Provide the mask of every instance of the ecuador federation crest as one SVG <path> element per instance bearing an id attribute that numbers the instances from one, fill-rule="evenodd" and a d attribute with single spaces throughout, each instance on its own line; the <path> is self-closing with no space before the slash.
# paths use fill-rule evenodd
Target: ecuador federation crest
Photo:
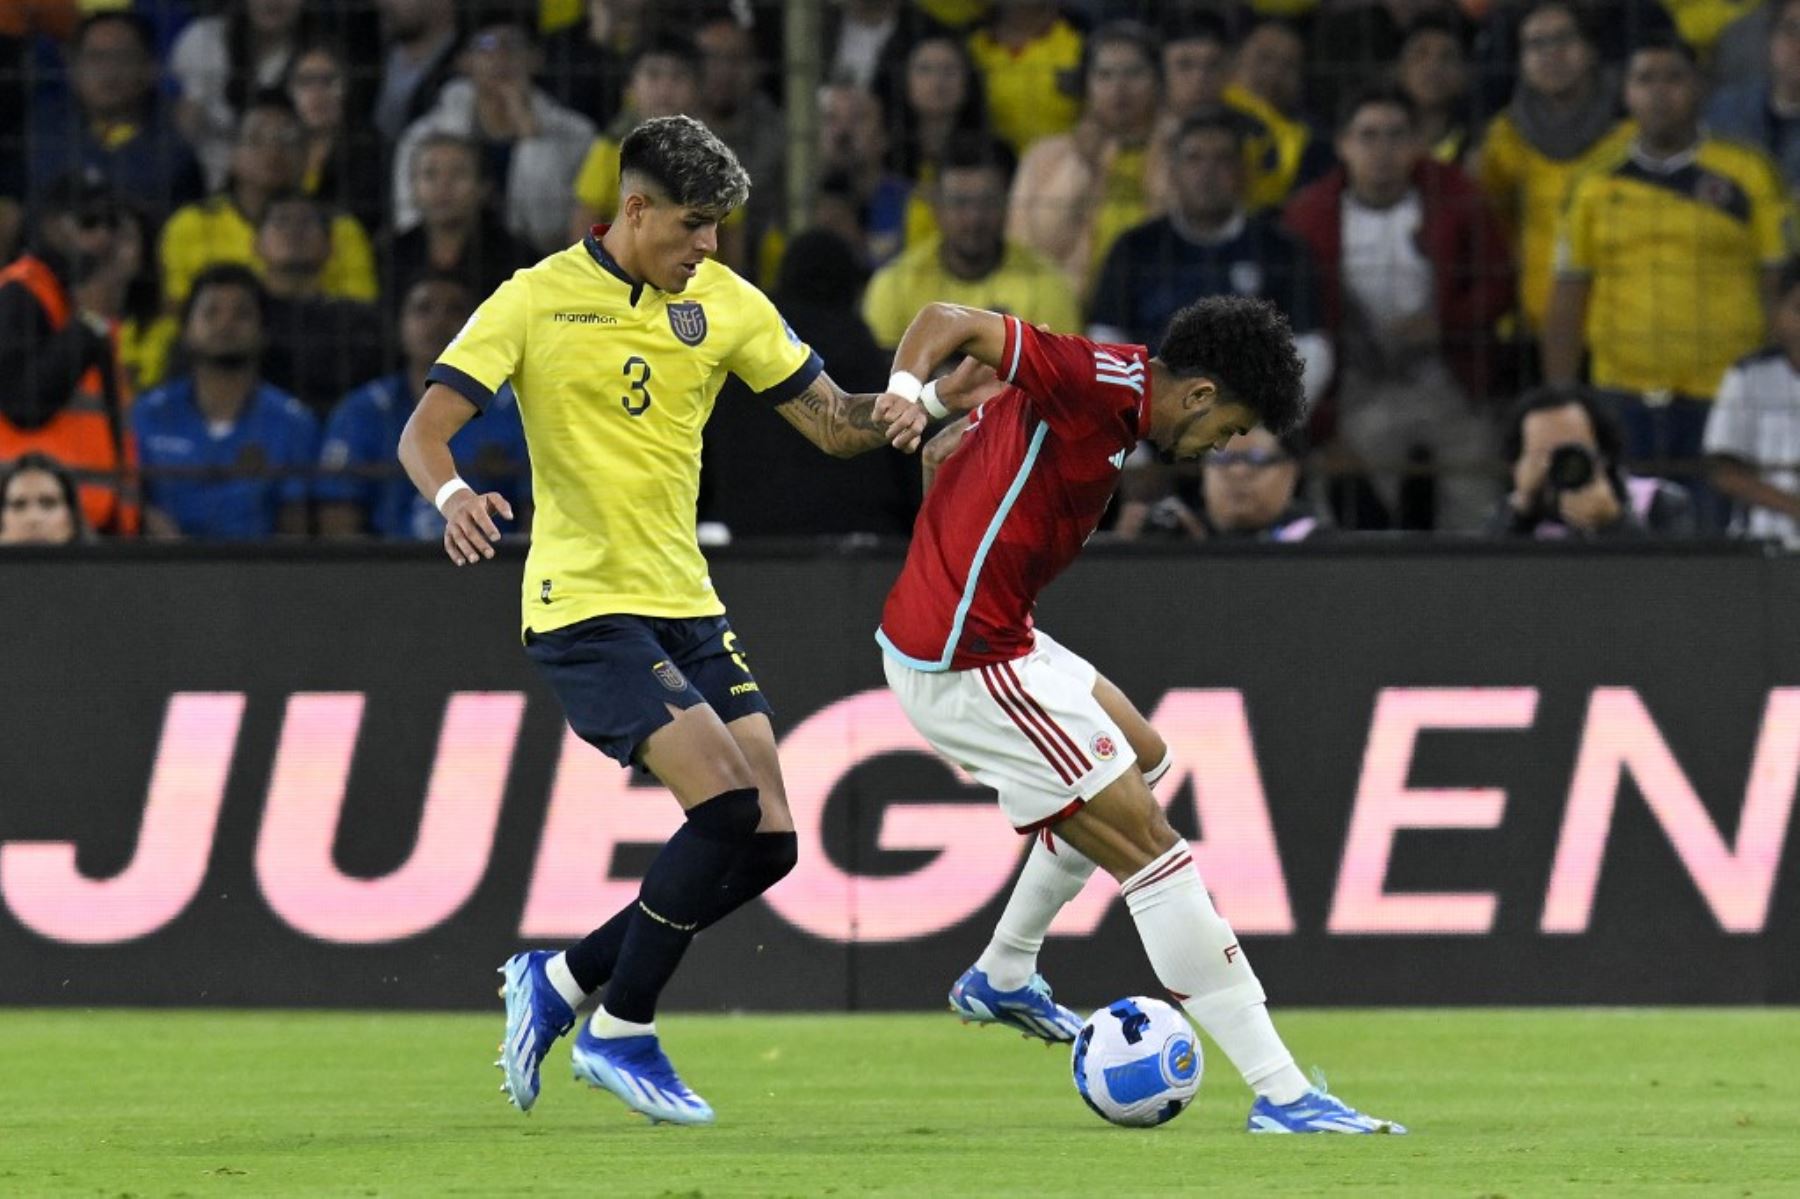
<path id="1" fill-rule="evenodd" d="M 708 330 L 707 319 L 701 304 L 695 300 L 668 304 L 667 310 L 670 326 L 677 339 L 690 347 L 699 345 L 704 339 Z"/>
<path id="2" fill-rule="evenodd" d="M 679 692 L 686 688 L 688 682 L 678 667 L 667 659 L 656 662 L 651 668 L 654 676 L 663 687 L 671 691 Z"/>

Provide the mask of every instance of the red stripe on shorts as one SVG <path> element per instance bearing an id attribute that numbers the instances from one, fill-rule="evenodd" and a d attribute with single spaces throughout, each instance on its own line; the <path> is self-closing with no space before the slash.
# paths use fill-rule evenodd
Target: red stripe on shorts
<path id="1" fill-rule="evenodd" d="M 1024 687 L 1022 681 L 1013 670 L 1010 663 L 1003 663 L 1002 666 L 1011 678 L 1018 692 L 1044 720 L 1061 740 L 1081 767 L 1081 773 L 1085 773 L 1093 767 L 1077 744 L 1029 693 Z"/>
<path id="2" fill-rule="evenodd" d="M 1033 710 L 1042 711 L 1026 696 L 1008 665 L 1002 662 L 991 667 L 994 680 L 1019 714 L 1032 725 L 1069 773 L 1064 782 L 1072 783 L 1086 773 L 1086 763 L 1077 755 L 1072 756 L 1062 742 L 1055 735 L 1053 722 L 1034 714 Z"/>
<path id="3" fill-rule="evenodd" d="M 979 667 L 982 679 L 996 702 L 1043 757 L 1051 764 L 1065 785 L 1072 785 L 1075 780 L 1069 773 L 1067 768 L 1051 751 L 1049 747 L 1038 735 L 1002 692 L 993 673 L 991 664 Z"/>

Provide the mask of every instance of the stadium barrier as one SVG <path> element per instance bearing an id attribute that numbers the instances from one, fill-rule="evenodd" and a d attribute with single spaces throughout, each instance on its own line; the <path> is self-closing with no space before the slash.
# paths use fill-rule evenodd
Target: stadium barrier
<path id="1" fill-rule="evenodd" d="M 1283 1004 L 1800 1002 L 1800 872 L 1787 848 L 1800 769 L 1800 560 L 1725 546 L 1621 549 L 1355 546 L 1090 554 L 1046 595 L 1039 621 L 1125 688 L 1175 748 L 1177 769 L 1160 794 L 1273 995 Z M 518 552 L 476 569 L 450 570 L 435 551 L 139 549 L 9 557 L 0 633 L 0 1003 L 467 1007 L 493 1003 L 491 968 L 516 947 L 571 939 L 629 900 L 654 846 L 677 821 L 672 801 L 573 738 L 517 643 Z M 729 550 L 714 557 L 715 579 L 776 718 L 803 862 L 781 888 L 697 942 L 667 1001 L 672 1008 L 931 1008 L 985 941 L 1022 849 L 983 793 L 927 754 L 885 690 L 871 630 L 899 561 L 894 554 Z M 1061 996 L 1078 1005 L 1156 988 L 1123 905 L 1100 879 L 1060 916 L 1043 961 Z"/>

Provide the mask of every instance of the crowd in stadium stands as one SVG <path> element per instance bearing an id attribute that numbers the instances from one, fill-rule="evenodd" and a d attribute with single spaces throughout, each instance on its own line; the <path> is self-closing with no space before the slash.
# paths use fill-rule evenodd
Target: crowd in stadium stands
<path id="1" fill-rule="evenodd" d="M 721 227 L 719 258 L 763 287 L 845 386 L 876 391 L 911 315 L 934 299 L 1005 310 L 1054 330 L 1155 346 L 1174 311 L 1207 294 L 1261 295 L 1289 316 L 1314 413 L 1302 437 L 1248 433 L 1195 468 L 1132 456 L 1106 534 L 1117 539 L 1300 539 L 1387 529 L 1551 538 L 1741 534 L 1800 546 L 1800 281 L 1793 220 L 1800 181 L 1800 0 L 823 0 L 808 194 L 791 195 L 781 0 L 338 0 L 37 0 L 0 9 L 0 544 L 115 538 L 438 537 L 442 521 L 397 470 L 394 447 L 429 365 L 504 278 L 613 215 L 621 139 L 644 118 L 686 111 L 718 131 L 751 172 L 752 200 Z M 701 517 L 732 536 L 905 535 L 920 498 L 919 462 L 892 454 L 832 463 L 731 386 L 714 415 Z M 528 533 L 530 470 L 511 390 L 452 444 L 465 475 L 506 493 Z"/>

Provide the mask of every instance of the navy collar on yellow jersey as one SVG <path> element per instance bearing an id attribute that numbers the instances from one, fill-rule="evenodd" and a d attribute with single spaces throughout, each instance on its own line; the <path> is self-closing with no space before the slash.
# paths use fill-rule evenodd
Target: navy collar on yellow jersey
<path id="1" fill-rule="evenodd" d="M 596 263 L 604 270 L 631 287 L 630 304 L 635 307 L 645 286 L 644 282 L 631 276 L 606 249 L 601 240 L 610 225 L 593 225 L 583 241 L 584 247 Z"/>

